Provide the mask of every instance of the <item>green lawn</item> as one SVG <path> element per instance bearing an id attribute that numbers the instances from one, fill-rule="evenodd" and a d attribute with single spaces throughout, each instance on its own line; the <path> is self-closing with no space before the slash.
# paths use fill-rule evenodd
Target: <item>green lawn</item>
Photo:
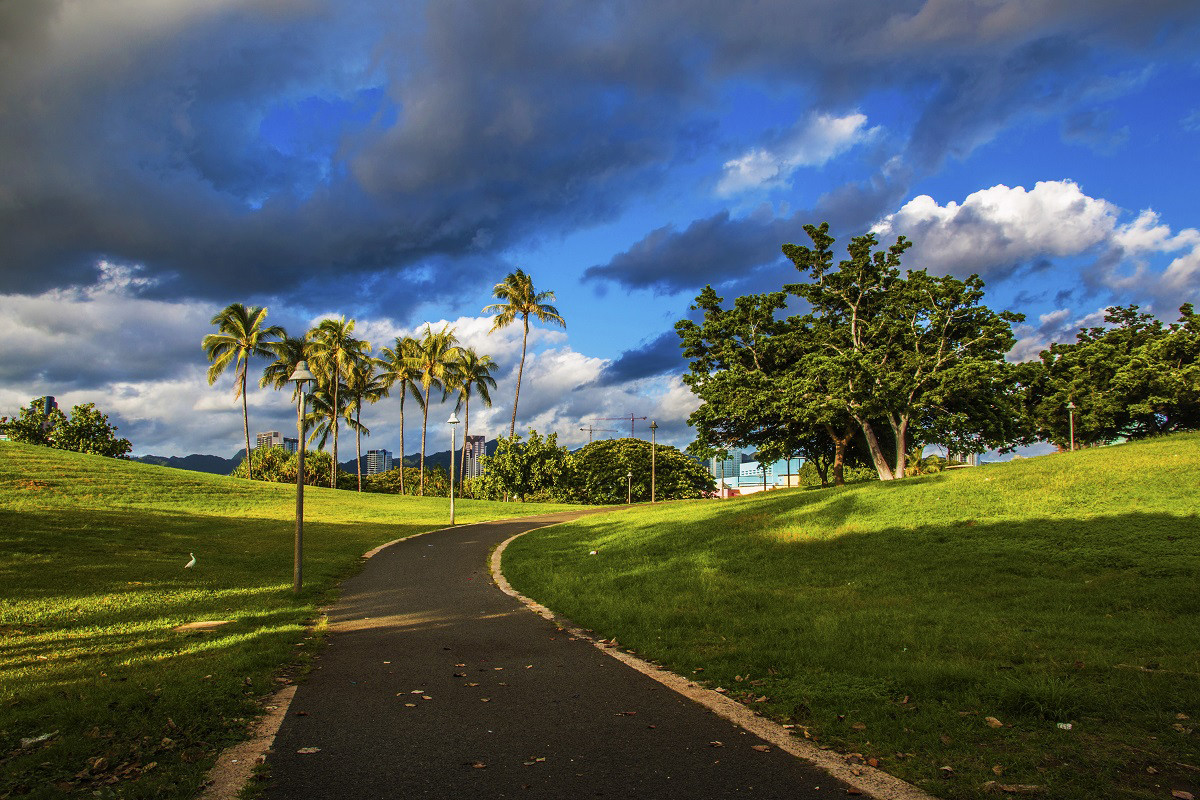
<path id="1" fill-rule="evenodd" d="M 678 503 L 589 518 L 522 536 L 505 552 L 504 573 L 517 588 L 590 629 L 690 677 L 706 681 L 825 744 L 879 760 L 880 766 L 942 798 L 983 798 L 985 781 L 1039 786 L 1052 798 L 1170 798 L 1172 789 L 1200 790 L 1200 436 L 1189 435 L 951 472 L 893 483 L 777 492 L 737 500 Z"/>
<path id="2" fill-rule="evenodd" d="M 188 797 L 195 794 L 218 749 L 243 737 L 249 720 L 257 713 L 256 699 L 273 690 L 283 667 L 298 671 L 320 638 L 307 627 L 340 579 L 352 573 L 362 553 L 385 541 L 446 525 L 448 501 L 306 488 L 305 591 L 298 599 L 291 591 L 295 488 L 0 442 L 0 797 L 58 797 L 69 792 L 98 797 Z M 466 522 L 551 511 L 556 507 L 457 501 L 456 519 Z M 230 624 L 208 633 L 176 633 L 173 626 L 197 620 L 231 620 Z M 50 733 L 54 737 L 22 748 L 22 741 Z M 190 551 L 197 555 L 196 569 L 182 569 Z"/>

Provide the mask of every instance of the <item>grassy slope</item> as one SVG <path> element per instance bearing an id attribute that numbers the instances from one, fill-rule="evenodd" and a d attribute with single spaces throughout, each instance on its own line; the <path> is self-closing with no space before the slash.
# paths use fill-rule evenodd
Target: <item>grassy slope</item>
<path id="1" fill-rule="evenodd" d="M 314 644 L 305 626 L 338 580 L 352 571 L 362 553 L 381 542 L 445 525 L 448 501 L 306 489 L 305 591 L 298 599 L 291 594 L 295 488 L 0 442 L 0 795 L 60 796 L 63 791 L 126 797 L 194 795 L 217 749 L 241 737 L 261 695 L 272 689 L 281 665 L 301 663 Z M 455 515 L 461 523 L 514 515 L 514 505 L 458 501 Z M 175 633 L 170 628 L 186 621 L 232 619 L 215 633 Z M 21 749 L 19 740 L 58 731 L 46 744 Z M 197 554 L 197 568 L 183 570 L 189 551 Z M 517 513 L 536 513 L 552 507 L 529 505 Z"/>
<path id="2" fill-rule="evenodd" d="M 506 551 L 504 570 L 515 586 L 556 610 L 685 675 L 706 679 L 827 744 L 879 759 L 882 767 L 944 797 L 975 798 L 999 766 L 1002 782 L 1045 786 L 1051 798 L 1170 797 L 1171 788 L 1197 790 L 1200 759 L 1200 471 L 1200 436 L 1189 435 L 881 484 L 814 491 L 793 490 L 731 501 L 676 504 L 591 518 L 525 535 Z M 942 766 L 954 767 L 951 779 L 938 775 Z M 990 715 L 1005 724 L 995 729 L 984 721 Z"/>

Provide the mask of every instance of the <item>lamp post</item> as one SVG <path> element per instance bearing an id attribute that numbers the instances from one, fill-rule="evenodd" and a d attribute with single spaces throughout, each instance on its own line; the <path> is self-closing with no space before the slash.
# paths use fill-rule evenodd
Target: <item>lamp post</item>
<path id="1" fill-rule="evenodd" d="M 449 493 L 450 525 L 455 525 L 454 504 L 454 468 L 456 444 L 456 425 L 460 423 L 453 411 L 447 422 L 451 427 L 452 441 L 452 445 L 450 453 L 449 488 Z"/>
<path id="2" fill-rule="evenodd" d="M 1070 446 L 1070 451 L 1072 452 L 1076 451 L 1074 431 L 1074 411 L 1076 407 L 1073 400 L 1068 402 L 1067 408 L 1069 413 Z"/>
<path id="3" fill-rule="evenodd" d="M 298 414 L 297 422 L 298 434 L 297 452 L 298 456 L 295 533 L 294 542 L 294 593 L 299 594 L 302 586 L 303 516 L 304 463 L 305 445 L 304 417 L 306 402 L 305 383 L 316 380 L 309 370 L 305 360 L 300 360 L 288 380 L 296 383 L 298 398 L 297 404 Z"/>
<path id="4" fill-rule="evenodd" d="M 632 505 L 632 473 L 631 469 L 627 471 L 627 504 Z"/>
<path id="5" fill-rule="evenodd" d="M 656 452 L 655 435 L 658 428 L 656 421 L 652 421 L 649 427 L 652 435 L 652 449 L 651 453 L 652 459 L 652 470 L 651 475 L 652 479 L 651 488 L 651 501 L 653 505 L 656 501 Z"/>

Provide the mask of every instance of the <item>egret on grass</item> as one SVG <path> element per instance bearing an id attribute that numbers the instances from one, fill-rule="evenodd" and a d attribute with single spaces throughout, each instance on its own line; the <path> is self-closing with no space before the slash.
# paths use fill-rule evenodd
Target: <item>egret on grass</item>
<path id="1" fill-rule="evenodd" d="M 191 557 L 189 561 L 184 565 L 184 568 L 193 568 L 196 564 L 196 558 L 194 553 L 188 553 Z"/>

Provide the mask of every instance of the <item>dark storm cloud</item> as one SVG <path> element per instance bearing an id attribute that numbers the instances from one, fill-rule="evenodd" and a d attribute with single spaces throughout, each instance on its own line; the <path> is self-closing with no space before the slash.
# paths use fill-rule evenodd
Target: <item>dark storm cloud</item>
<path id="1" fill-rule="evenodd" d="M 644 378 L 658 376 L 667 373 L 683 373 L 686 365 L 681 353 L 679 336 L 673 329 L 663 333 L 639 347 L 624 351 L 619 357 L 606 366 L 592 386 L 601 387 L 616 385 Z"/>
<path id="2" fill-rule="evenodd" d="M 30 293 L 95 280 L 97 258 L 145 264 L 159 280 L 149 292 L 225 300 L 231 294 L 294 297 L 304 288 L 347 295 L 348 277 L 420 278 L 433 260 L 471 275 L 477 259 L 516 243 L 609 219 L 627 199 L 659 184 L 670 166 L 693 156 L 712 131 L 724 81 L 766 79 L 812 91 L 821 105 L 851 104 L 875 88 L 914 89 L 922 98 L 906 152 L 915 167 L 929 169 L 948 156 L 961 156 L 1024 114 L 1063 111 L 1113 79 L 1095 70 L 1097 52 L 1177 47 L 1192 40 L 1200 10 L 1194 2 L 1030 2 L 1019 6 L 981 2 L 703 2 L 332 4 L 317 2 L 167 5 L 129 0 L 119 9 L 88 3 L 4 4 L 0 17 L 0 292 Z M 708 250 L 692 249 L 662 230 L 591 275 L 664 291 L 680 289 L 686 260 L 711 276 L 773 260 L 785 223 L 713 217 L 686 229 Z M 640 248 L 670 250 L 659 275 L 635 268 Z M 291 113 L 309 124 L 291 137 L 272 125 Z M 850 196 L 847 217 L 867 205 Z"/>

